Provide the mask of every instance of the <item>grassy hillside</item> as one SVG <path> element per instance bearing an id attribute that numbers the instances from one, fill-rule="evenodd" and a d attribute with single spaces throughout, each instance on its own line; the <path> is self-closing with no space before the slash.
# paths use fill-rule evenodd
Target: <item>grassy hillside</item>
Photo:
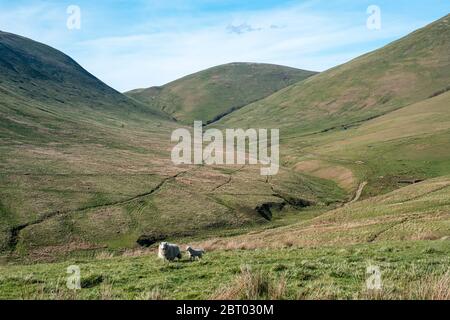
<path id="1" fill-rule="evenodd" d="M 207 299 L 215 298 L 236 299 L 449 299 L 450 226 L 449 203 L 450 178 L 446 177 L 407 187 L 387 195 L 347 206 L 291 226 L 277 228 L 235 237 L 218 238 L 196 243 L 208 249 L 205 258 L 199 262 L 189 262 L 186 257 L 179 262 L 167 263 L 158 260 L 154 251 L 129 251 L 119 254 L 99 251 L 90 258 L 84 257 L 72 258 L 62 263 L 0 267 L 0 298 L 43 299 Z M 58 280 L 67 276 L 66 269 L 71 264 L 80 265 L 83 289 L 76 292 L 68 290 Z M 366 290 L 365 283 L 367 277 L 366 268 L 370 265 L 378 266 L 382 274 L 383 289 L 379 291 Z"/>
<path id="2" fill-rule="evenodd" d="M 291 135 L 295 136 L 329 130 L 342 130 L 360 122 L 425 99 L 449 89 L 450 59 L 450 15 L 380 49 L 357 58 L 345 64 L 314 76 L 281 90 L 267 98 L 245 107 L 229 116 L 222 119 L 218 124 L 229 127 L 243 126 L 251 127 L 256 121 L 260 127 L 282 127 L 285 137 Z"/>
<path id="3" fill-rule="evenodd" d="M 450 119 L 449 115 L 450 97 L 450 91 L 435 97 L 413 104 L 346 130 L 339 130 L 309 137 L 307 146 L 302 150 L 303 156 L 297 156 L 292 165 L 300 172 L 309 172 L 326 178 L 328 173 L 330 178 L 330 168 L 346 168 L 354 173 L 355 179 L 369 182 L 364 190 L 364 197 L 372 196 L 395 189 L 432 177 L 436 177 L 450 174 Z M 307 141 L 303 138 L 292 139 L 288 143 L 294 145 Z M 317 170 L 312 173 L 310 169 Z"/>
<path id="4" fill-rule="evenodd" d="M 215 238 L 197 244 L 212 250 L 222 248 L 234 249 L 241 248 L 252 250 L 259 248 L 307 247 L 338 246 L 344 244 L 368 244 L 378 242 L 382 243 L 396 241 L 437 240 L 448 241 L 450 233 L 450 176 L 445 176 L 402 188 L 387 194 L 346 205 L 313 218 L 293 225 L 265 231 L 253 234 L 248 234 L 226 239 Z"/>
<path id="5" fill-rule="evenodd" d="M 449 174 L 448 163 L 449 156 L 448 123 L 450 72 L 450 15 L 439 20 L 385 47 L 281 90 L 267 98 L 245 107 L 219 121 L 215 126 L 224 127 L 252 127 L 256 123 L 261 127 L 281 128 L 283 164 L 299 171 L 335 181 L 348 190 L 356 190 L 359 182 L 369 180 L 369 185 L 364 189 L 363 196 L 375 195 L 395 189 L 412 181 Z"/>
<path id="6" fill-rule="evenodd" d="M 0 39 L 2 54 L 0 58 L 0 124 L 0 250 L 4 255 L 25 256 L 45 259 L 74 251 L 90 250 L 101 247 L 119 248 L 139 246 L 137 239 L 162 239 L 258 224 L 266 224 L 272 215 L 271 206 L 288 208 L 299 199 L 321 206 L 344 200 L 345 194 L 332 182 L 309 177 L 283 169 L 279 176 L 269 182 L 259 176 L 259 168 L 248 166 L 226 167 L 175 167 L 170 160 L 170 133 L 179 126 L 159 111 L 127 97 L 106 86 L 61 52 L 34 41 L 2 32 Z M 266 203 L 269 209 L 259 210 Z"/>
<path id="7" fill-rule="evenodd" d="M 205 70 L 185 77 L 160 87 L 153 87 L 146 89 L 139 89 L 128 92 L 127 95 L 152 106 L 156 106 L 182 123 L 192 125 L 193 120 L 201 120 L 205 123 L 213 122 L 221 117 L 250 103 L 266 97 L 283 88 L 312 76 L 315 72 L 301 70 L 293 68 L 275 65 L 250 63 L 230 63 Z"/>

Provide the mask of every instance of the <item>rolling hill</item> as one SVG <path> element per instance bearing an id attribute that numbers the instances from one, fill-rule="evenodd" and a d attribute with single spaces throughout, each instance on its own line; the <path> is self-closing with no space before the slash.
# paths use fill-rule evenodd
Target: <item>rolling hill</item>
<path id="1" fill-rule="evenodd" d="M 251 166 L 217 167 L 198 166 L 180 167 L 173 165 L 170 158 L 170 137 L 172 131 L 180 126 L 159 110 L 130 98 L 110 88 L 90 74 L 69 57 L 54 49 L 26 38 L 2 32 L 0 36 L 1 57 L 0 92 L 0 251 L 25 256 L 30 255 L 47 257 L 46 250 L 67 252 L 89 250 L 99 247 L 124 248 L 150 244 L 159 239 L 210 232 L 215 230 L 267 223 L 272 217 L 270 206 L 295 207 L 298 200 L 321 205 L 343 200 L 345 195 L 334 183 L 282 169 L 278 177 L 269 182 L 259 175 L 259 169 Z"/>
<path id="2" fill-rule="evenodd" d="M 215 122 L 222 117 L 252 102 L 262 99 L 283 88 L 312 76 L 315 72 L 275 65 L 252 63 L 230 63 L 205 70 L 182 78 L 160 87 L 153 87 L 146 89 L 135 89 L 125 94 L 151 106 L 156 106 L 182 123 L 192 125 L 194 120 L 201 120 L 205 123 Z"/>
<path id="3" fill-rule="evenodd" d="M 414 299 L 449 298 L 450 174 L 450 20 L 447 16 L 385 47 L 319 74 L 267 65 L 235 64 L 220 66 L 178 80 L 160 88 L 140 89 L 123 95 L 104 85 L 63 54 L 33 41 L 9 34 L 0 34 L 0 49 L 8 57 L 0 60 L 0 261 L 17 264 L 0 266 L 0 298 L 185 298 L 302 299 L 306 298 L 353 299 L 365 298 Z M 173 129 L 195 120 L 209 122 L 208 127 L 226 128 L 253 127 L 280 128 L 281 166 L 279 174 L 270 178 L 261 177 L 257 166 L 174 166 L 170 160 L 170 135 Z M 204 261 L 191 263 L 186 260 L 169 264 L 157 260 L 153 244 L 165 240 L 207 248 Z M 54 286 L 69 263 L 79 264 L 83 270 L 83 289 L 78 294 Z M 384 289 L 375 293 L 364 290 L 368 261 L 383 268 Z M 260 289 L 251 297 L 247 286 Z"/>
<path id="4" fill-rule="evenodd" d="M 214 124 L 218 127 L 251 127 L 255 122 L 261 127 L 281 128 L 283 164 L 302 172 L 334 180 L 347 189 L 355 189 L 358 181 L 371 180 L 363 196 L 374 195 L 404 186 L 404 181 L 420 180 L 450 173 L 446 164 L 449 158 L 448 124 L 436 127 L 436 123 L 446 122 L 450 101 L 447 92 L 450 88 L 450 15 L 447 16 L 382 48 L 281 90 L 269 97 L 244 107 Z M 364 140 L 365 128 L 372 133 L 371 138 Z M 415 112 L 406 116 L 407 110 L 400 111 L 406 107 Z M 359 141 L 357 148 L 353 141 Z M 383 119 L 392 119 L 383 123 Z"/>
<path id="5" fill-rule="evenodd" d="M 378 50 L 371 52 L 346 63 L 292 85 L 264 99 L 249 105 L 222 119 L 216 124 L 231 127 L 241 126 L 250 127 L 256 120 L 261 127 L 277 126 L 285 130 L 284 136 L 290 135 L 296 136 L 334 130 L 344 130 L 365 120 L 370 119 L 449 90 L 450 58 L 448 54 L 450 50 L 450 15 L 443 18 L 396 41 Z"/>

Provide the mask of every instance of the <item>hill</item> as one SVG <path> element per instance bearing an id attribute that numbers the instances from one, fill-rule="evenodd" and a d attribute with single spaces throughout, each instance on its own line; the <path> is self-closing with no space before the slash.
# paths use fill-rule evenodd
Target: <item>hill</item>
<path id="1" fill-rule="evenodd" d="M 446 122 L 449 104 L 450 70 L 450 15 L 412 33 L 382 48 L 281 90 L 267 98 L 249 105 L 222 119 L 213 125 L 220 127 L 253 127 L 255 122 L 261 127 L 281 128 L 283 164 L 298 171 L 334 180 L 348 190 L 356 189 L 359 181 L 371 180 L 363 196 L 376 195 L 402 186 L 407 181 L 421 180 L 450 173 L 445 163 L 448 159 L 447 124 L 437 127 L 436 123 Z M 411 111 L 400 111 L 407 106 Z M 366 136 L 370 132 L 370 139 Z"/>
<path id="2" fill-rule="evenodd" d="M 450 121 L 449 113 L 450 99 L 450 92 L 446 92 L 439 95 L 407 106 L 347 129 L 332 131 L 308 137 L 309 146 L 303 148 L 303 155 L 292 158 L 293 167 L 300 172 L 309 172 L 323 178 L 330 178 L 330 171 L 345 167 L 353 172 L 356 180 L 369 182 L 364 189 L 364 197 L 374 196 L 418 182 L 426 179 L 450 174 L 450 168 L 448 164 L 450 157 Z M 306 138 L 299 138 L 290 140 L 290 144 L 297 144 Z"/>
<path id="3" fill-rule="evenodd" d="M 9 255 L 32 256 L 36 259 L 57 257 L 57 252 L 87 251 L 100 247 L 123 248 L 150 244 L 158 240 L 178 236 L 212 232 L 223 229 L 265 224 L 277 213 L 269 207 L 289 207 L 299 199 L 319 205 L 342 201 L 345 195 L 334 183 L 282 169 L 278 177 L 269 183 L 259 175 L 259 169 L 251 166 L 219 167 L 196 166 L 177 167 L 172 164 L 170 156 L 170 133 L 180 125 L 172 121 L 160 111 L 121 94 L 101 82 L 64 54 L 50 47 L 16 35 L 1 33 L 0 80 L 0 250 Z"/>
<path id="4" fill-rule="evenodd" d="M 205 70 L 182 78 L 161 87 L 153 87 L 146 89 L 136 89 L 125 94 L 151 106 L 156 106 L 182 123 L 192 125 L 194 120 L 201 120 L 205 123 L 211 123 L 232 112 L 252 102 L 262 99 L 283 88 L 312 76 L 315 72 L 301 70 L 293 68 L 275 65 L 251 63 L 230 63 Z"/>
<path id="5" fill-rule="evenodd" d="M 2 117 L 15 125 L 1 126 L 0 137 L 0 260 L 13 265 L 0 265 L 0 298 L 105 299 L 119 298 L 134 299 L 176 298 L 191 299 L 324 299 L 449 299 L 450 171 L 450 94 L 449 90 L 450 58 L 450 15 L 391 44 L 320 74 L 314 75 L 220 118 L 219 108 L 212 114 L 185 106 L 162 88 L 145 89 L 144 103 L 129 99 L 89 78 L 90 84 L 79 91 L 92 90 L 92 99 L 83 98 L 67 107 L 50 96 L 39 96 L 59 86 L 48 80 L 38 83 L 42 90 L 32 89 L 36 74 L 27 68 L 24 87 L 13 70 L 33 66 L 33 59 L 21 66 L 19 50 L 13 54 L 2 80 L 7 84 L 0 95 Z M 170 160 L 170 133 L 179 123 L 169 121 L 157 112 L 159 108 L 188 122 L 199 116 L 218 121 L 208 125 L 221 128 L 256 127 L 280 128 L 282 161 L 279 174 L 269 179 L 259 175 L 259 168 L 254 166 L 173 166 Z M 154 244 L 163 240 L 207 249 L 204 261 L 190 263 L 187 259 L 169 264 L 157 260 Z M 56 285 L 69 264 L 78 264 L 82 270 L 82 290 L 74 293 Z M 213 102 L 220 97 L 198 73 L 190 86 L 184 86 L 189 77 L 179 80 L 185 96 L 198 85 Z M 378 291 L 365 289 L 368 264 L 380 267 L 384 286 Z M 48 69 L 66 76 L 65 65 L 55 58 Z M 109 102 L 100 109 L 94 109 L 95 103 L 123 100 L 126 112 Z M 220 94 L 236 94 L 234 84 L 226 87 Z M 60 97 L 66 97 L 71 88 L 66 87 Z M 32 134 L 23 127 L 33 127 Z M 236 86 L 244 84 L 239 77 Z"/>
<path id="6" fill-rule="evenodd" d="M 185 256 L 182 261 L 167 264 L 158 259 L 155 252 L 150 250 L 115 253 L 101 250 L 91 258 L 74 257 L 64 262 L 49 264 L 34 264 L 30 266 L 0 266 L 3 279 L 0 283 L 0 297 L 11 299 L 221 299 L 437 299 L 450 299 L 448 266 L 450 253 L 449 228 L 449 195 L 450 179 L 448 176 L 404 188 L 383 196 L 346 206 L 293 225 L 224 238 L 214 238 L 194 244 L 208 249 L 203 261 L 190 263 Z M 78 264 L 82 271 L 82 290 L 73 292 L 62 286 L 55 289 L 53 284 L 57 282 L 69 264 Z M 382 290 L 366 290 L 367 269 L 370 265 L 378 267 L 382 275 Z M 20 278 L 17 274 L 27 274 L 27 278 Z"/>
<path id="7" fill-rule="evenodd" d="M 110 124 L 116 119 L 127 118 L 138 120 L 142 117 L 164 121 L 168 121 L 168 117 L 156 109 L 152 109 L 131 99 L 111 88 L 93 76 L 68 56 L 53 48 L 26 38 L 6 32 L 0 32 L 0 121 L 1 125 L 0 136 L 11 136 L 34 139 L 38 138 L 47 139 L 55 138 L 50 128 L 61 129 L 58 134 L 62 134 L 64 126 L 72 127 L 82 115 L 83 120 L 90 119 L 97 123 Z"/>
<path id="8" fill-rule="evenodd" d="M 261 127 L 270 127 L 275 125 L 284 129 L 285 136 L 290 133 L 297 136 L 301 134 L 320 133 L 321 131 L 342 130 L 366 120 L 419 101 L 449 90 L 450 58 L 448 54 L 450 47 L 450 15 L 449 15 L 417 31 L 378 50 L 368 53 L 349 62 L 314 76 L 281 90 L 267 98 L 253 103 L 222 119 L 217 125 L 222 124 L 229 127 L 241 126 L 248 127 L 256 120 Z"/>

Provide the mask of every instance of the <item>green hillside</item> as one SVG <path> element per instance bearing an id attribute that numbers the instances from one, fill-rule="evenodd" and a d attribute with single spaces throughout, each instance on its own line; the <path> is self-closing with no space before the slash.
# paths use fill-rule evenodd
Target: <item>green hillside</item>
<path id="1" fill-rule="evenodd" d="M 155 120 L 168 121 L 168 117 L 158 110 L 152 109 L 125 96 L 109 87 L 89 73 L 68 56 L 50 47 L 23 37 L 0 31 L 0 138 L 8 139 L 12 138 L 21 141 L 30 140 L 34 143 L 41 141 L 57 141 L 91 135 L 93 139 L 103 135 L 102 126 L 118 127 L 120 119 L 127 119 L 139 122 L 142 117 L 154 122 Z"/>
<path id="2" fill-rule="evenodd" d="M 366 120 L 444 92 L 450 88 L 449 78 L 450 70 L 450 15 L 449 15 L 385 47 L 362 56 L 347 63 L 314 76 L 281 90 L 267 98 L 251 104 L 224 118 L 218 124 L 229 127 L 243 126 L 251 127 L 256 121 L 260 127 L 281 127 L 284 131 L 283 136 L 291 135 L 295 136 L 332 130 L 343 130 Z"/>
<path id="3" fill-rule="evenodd" d="M 0 298 L 45 299 L 159 299 L 450 299 L 450 76 L 450 15 L 441 19 L 385 47 L 319 74 L 276 66 L 252 64 L 230 64 L 203 71 L 158 88 L 135 90 L 125 96 L 101 83 L 64 54 L 36 42 L 10 34 L 0 33 L 0 258 Z M 281 167 L 278 175 L 268 178 L 260 176 L 259 166 L 174 166 L 170 159 L 170 132 L 195 120 L 210 121 L 209 128 L 280 128 Z M 164 240 L 206 249 L 205 259 L 190 263 L 187 258 L 170 264 L 156 259 L 156 244 Z M 82 267 L 82 291 L 69 291 L 59 283 L 72 263 Z M 382 269 L 383 290 L 365 290 L 366 266 L 374 264 Z"/>
<path id="4" fill-rule="evenodd" d="M 182 123 L 192 125 L 193 120 L 201 120 L 205 123 L 214 122 L 221 117 L 250 103 L 266 97 L 279 90 L 292 84 L 303 80 L 315 74 L 315 72 L 301 70 L 293 68 L 275 65 L 251 63 L 230 63 L 205 70 L 185 77 L 160 87 L 153 87 L 146 89 L 139 89 L 128 92 L 127 95 L 152 106 L 156 106 Z"/>
<path id="5" fill-rule="evenodd" d="M 281 90 L 267 98 L 251 104 L 220 120 L 215 126 L 224 127 L 253 127 L 255 122 L 260 127 L 273 127 L 281 129 L 283 164 L 299 171 L 335 181 L 348 190 L 355 190 L 359 181 L 370 180 L 362 196 L 374 195 L 401 187 L 410 181 L 421 180 L 450 173 L 449 168 L 448 112 L 450 104 L 450 97 L 447 92 L 450 88 L 450 15 L 439 20 L 385 47 Z"/>
<path id="6" fill-rule="evenodd" d="M 30 266 L 1 266 L 0 297 L 14 299 L 260 299 L 450 299 L 449 261 L 450 251 L 449 197 L 450 177 L 444 177 L 404 188 L 390 194 L 350 205 L 290 226 L 280 227 L 239 236 L 214 238 L 194 244 L 207 249 L 207 254 L 202 261 L 189 263 L 186 257 L 181 261 L 168 264 L 158 259 L 154 251 L 128 251 L 116 254 L 101 250 L 89 257 L 73 257 L 66 261 L 52 264 L 34 264 Z M 64 278 L 67 266 L 73 264 L 80 265 L 82 289 L 78 291 L 67 290 L 63 284 L 58 284 L 58 279 Z M 368 265 L 377 265 L 382 273 L 383 288 L 379 291 L 366 290 L 365 284 Z M 26 274 L 26 279 L 17 275 Z"/>
<path id="7" fill-rule="evenodd" d="M 402 108 L 345 130 L 332 131 L 306 138 L 294 138 L 289 141 L 290 146 L 308 142 L 308 146 L 303 147 L 302 152 L 293 156 L 294 152 L 288 151 L 292 156 L 288 157 L 297 171 L 314 173 L 308 170 L 314 163 L 321 162 L 314 168 L 321 177 L 326 178 L 326 170 L 320 171 L 320 167 L 336 168 L 345 167 L 353 172 L 357 180 L 369 182 L 364 190 L 364 197 L 373 196 L 405 186 L 428 178 L 437 177 L 450 174 L 450 167 L 449 163 L 450 155 L 450 91 L 442 94 Z"/>
<path id="8" fill-rule="evenodd" d="M 44 253 L 48 250 L 65 253 L 94 249 L 99 247 L 122 248 L 139 246 L 138 239 L 162 239 L 269 223 L 272 215 L 271 206 L 289 207 L 299 200 L 320 206 L 344 200 L 345 194 L 332 182 L 302 175 L 283 168 L 276 178 L 269 182 L 259 175 L 259 168 L 250 166 L 220 167 L 195 166 L 179 167 L 173 165 L 170 158 L 170 133 L 179 126 L 160 111 L 129 98 L 106 86 L 61 52 L 28 39 L 3 32 L 0 38 L 1 57 L 0 92 L 0 250 L 9 255 L 51 258 Z M 269 209 L 262 211 L 258 208 L 266 203 Z"/>

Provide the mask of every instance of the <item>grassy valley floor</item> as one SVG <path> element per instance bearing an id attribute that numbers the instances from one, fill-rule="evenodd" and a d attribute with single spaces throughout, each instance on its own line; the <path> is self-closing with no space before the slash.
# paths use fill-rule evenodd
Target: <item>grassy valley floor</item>
<path id="1" fill-rule="evenodd" d="M 120 251 L 88 251 L 92 255 L 79 255 L 54 263 L 44 263 L 24 265 L 5 264 L 0 267 L 0 298 L 5 299 L 368 299 L 450 299 L 450 271 L 449 204 L 450 177 L 442 177 L 409 186 L 381 196 L 351 203 L 339 208 L 328 211 L 310 209 L 303 212 L 286 212 L 284 218 L 281 212 L 270 224 L 260 227 L 238 230 L 207 235 L 210 239 L 186 238 L 176 240 L 183 247 L 188 243 L 205 248 L 208 252 L 201 261 L 190 262 L 186 257 L 179 261 L 171 263 L 158 260 L 155 248 Z M 82 289 L 75 291 L 66 289 L 67 268 L 74 265 L 80 268 Z M 378 267 L 381 273 L 382 290 L 367 290 L 366 282 L 369 276 L 367 267 Z"/>

